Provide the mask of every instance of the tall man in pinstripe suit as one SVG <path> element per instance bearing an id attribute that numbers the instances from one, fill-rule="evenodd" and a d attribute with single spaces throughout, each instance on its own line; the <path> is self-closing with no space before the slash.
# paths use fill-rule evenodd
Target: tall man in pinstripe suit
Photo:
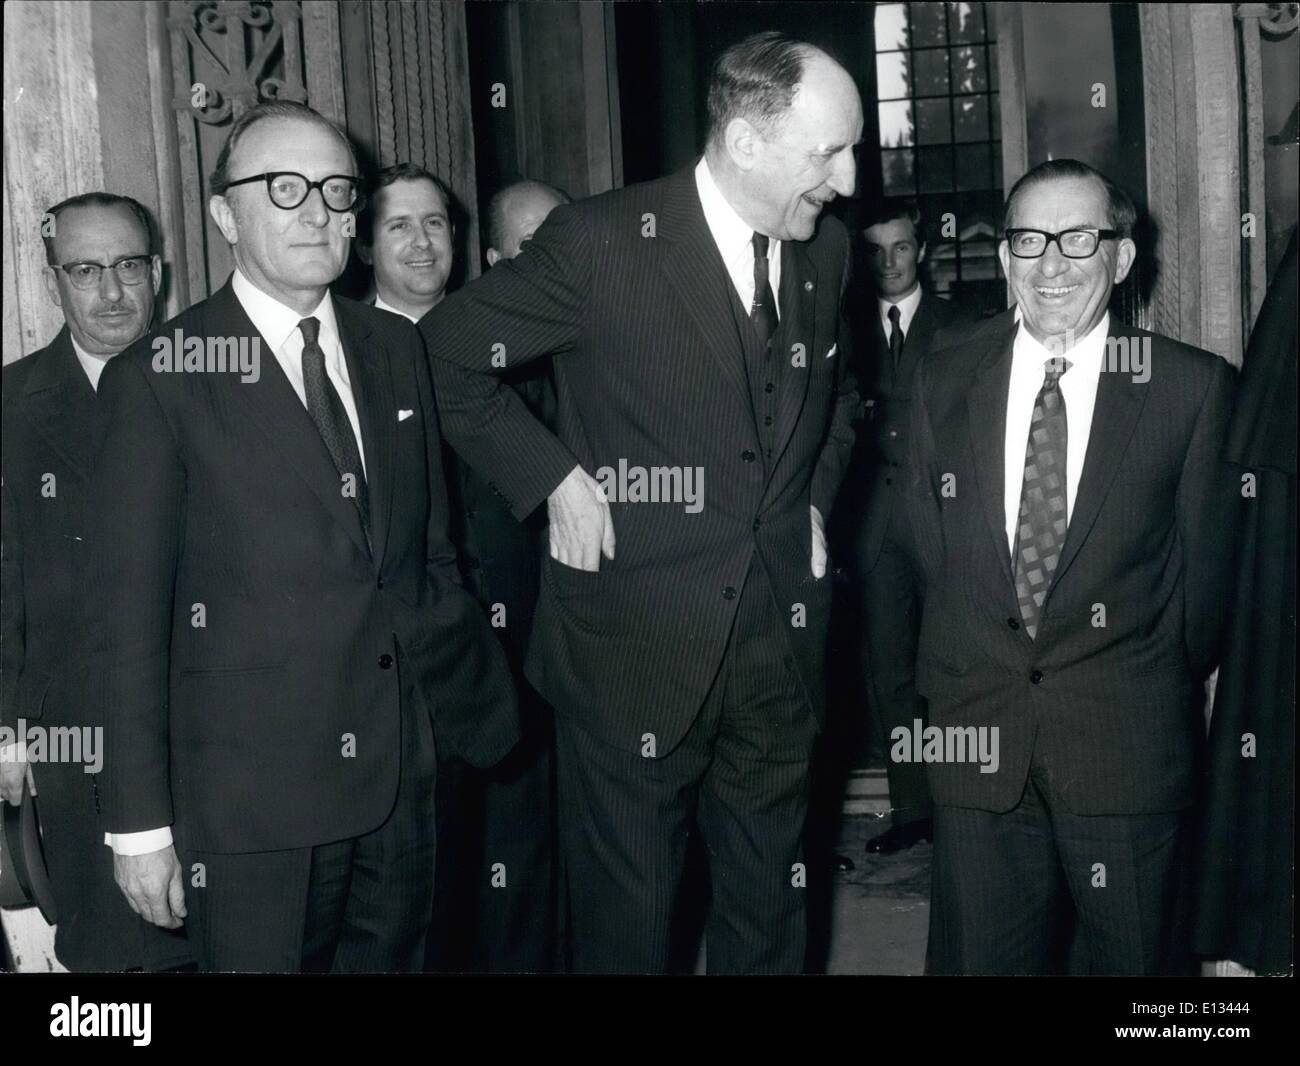
<path id="1" fill-rule="evenodd" d="M 1194 753 L 1203 732 L 1197 696 L 1215 661 L 1231 501 L 1220 463 L 1233 376 L 1230 365 L 1210 353 L 1116 322 L 1107 312 L 1110 294 L 1134 263 L 1134 207 L 1127 195 L 1101 174 L 1074 160 L 1056 160 L 1031 169 L 1009 193 L 999 255 L 1018 306 L 977 329 L 961 344 L 925 358 L 913 409 L 911 523 L 925 584 L 916 688 L 928 701 L 930 728 L 983 731 L 999 754 L 994 764 L 958 760 L 955 744 L 927 767 L 936 811 L 929 965 L 933 973 L 1046 973 L 1060 968 L 1072 923 L 1078 929 L 1083 967 L 1098 973 L 1158 973 L 1177 962 L 1173 932 L 1183 813 L 1192 801 Z"/>
<path id="2" fill-rule="evenodd" d="M 862 113 L 855 85 L 841 66 L 811 47 L 770 32 L 749 38 L 722 54 L 711 77 L 709 145 L 700 163 L 668 178 L 555 209 L 522 253 L 448 299 L 422 321 L 448 439 L 522 518 L 547 500 L 551 539 L 528 661 L 528 676 L 556 709 L 561 831 L 570 911 L 572 966 L 579 971 L 660 972 L 667 967 L 674 906 L 690 831 L 700 832 L 710 861 L 714 902 L 706 933 L 709 969 L 715 972 L 799 971 L 805 954 L 804 874 L 799 855 L 810 753 L 823 716 L 822 666 L 830 593 L 822 526 L 847 461 L 856 396 L 846 375 L 841 306 L 848 239 L 838 221 L 819 218 L 826 201 L 853 191 Z M 547 431 L 495 374 L 554 352 L 558 399 L 556 432 Z"/>

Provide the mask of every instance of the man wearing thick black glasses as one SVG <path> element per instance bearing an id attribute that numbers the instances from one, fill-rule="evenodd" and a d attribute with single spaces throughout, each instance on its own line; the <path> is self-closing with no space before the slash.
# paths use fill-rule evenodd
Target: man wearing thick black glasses
<path id="1" fill-rule="evenodd" d="M 1198 712 L 1201 684 L 1215 664 L 1232 496 L 1220 463 L 1234 374 L 1218 356 L 1118 322 L 1107 310 L 1113 288 L 1127 277 L 1135 257 L 1133 203 L 1110 179 L 1080 162 L 1059 159 L 1033 168 L 1009 192 L 999 253 L 1016 306 L 922 364 L 911 435 L 911 525 L 925 588 L 916 688 L 928 701 L 930 725 L 965 743 L 937 745 L 928 761 L 935 829 L 929 972 L 1046 974 L 1062 969 L 1072 932 L 1076 938 L 1073 969 L 1096 973 L 1160 973 L 1176 968 L 1185 949 L 1175 930 L 1184 813 L 1192 801 L 1194 754 L 1204 726 Z"/>
<path id="2" fill-rule="evenodd" d="M 63 201 L 45 212 L 41 228 L 47 255 L 45 282 L 50 299 L 63 311 L 65 325 L 47 347 L 5 367 L 3 395 L 3 563 L 0 722 L 22 740 L 7 744 L 0 738 L 0 800 L 18 806 L 25 786 L 38 793 L 44 851 L 57 920 L 55 953 L 69 970 L 167 969 L 187 962 L 188 950 L 182 936 L 145 923 L 131 911 L 114 883 L 112 858 L 99 823 L 98 752 L 81 750 L 80 761 L 64 762 L 44 741 L 52 729 L 72 730 L 93 742 L 95 725 L 80 686 L 86 638 L 75 635 L 85 528 L 84 510 L 92 476 L 92 426 L 97 400 L 95 391 L 107 362 L 149 329 L 162 275 L 146 209 L 129 198 L 95 191 Z"/>
<path id="3" fill-rule="evenodd" d="M 517 739 L 513 691 L 503 656 L 475 602 L 460 588 L 451 544 L 437 420 L 421 340 L 410 322 L 329 294 L 346 261 L 358 203 L 356 159 L 344 135 L 303 105 L 279 102 L 251 109 L 236 121 L 213 173 L 210 215 L 232 248 L 236 269 L 227 285 L 124 353 L 104 377 L 100 396 L 107 411 L 88 546 L 95 576 L 87 595 L 97 637 L 95 685 L 106 722 L 105 807 L 119 884 L 132 907 L 159 927 L 186 926 L 201 969 L 253 971 L 403 971 L 422 965 L 434 866 L 434 740 L 475 764 L 492 765 Z"/>

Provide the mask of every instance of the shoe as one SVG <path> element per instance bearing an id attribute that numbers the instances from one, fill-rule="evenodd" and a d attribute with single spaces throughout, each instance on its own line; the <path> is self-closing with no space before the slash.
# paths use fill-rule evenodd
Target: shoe
<path id="1" fill-rule="evenodd" d="M 868 841 L 866 848 L 867 853 L 891 854 L 907 849 L 920 842 L 932 840 L 933 831 L 931 818 L 916 820 L 895 826 Z"/>
<path id="2" fill-rule="evenodd" d="M 844 873 L 853 872 L 856 867 L 854 862 L 849 858 L 842 854 L 837 853 L 832 855 L 831 864 L 834 870 L 839 873 Z"/>

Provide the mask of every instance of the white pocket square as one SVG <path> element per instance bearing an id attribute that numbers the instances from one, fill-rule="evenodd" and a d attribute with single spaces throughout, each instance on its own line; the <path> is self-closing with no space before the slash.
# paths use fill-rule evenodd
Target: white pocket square
<path id="1" fill-rule="evenodd" d="M 828 359 L 833 357 L 836 353 L 838 349 L 838 343 L 832 345 L 831 349 L 827 352 L 824 358 Z"/>
<path id="2" fill-rule="evenodd" d="M 414 412 L 413 409 L 398 409 L 398 421 L 401 422 L 413 416 Z"/>

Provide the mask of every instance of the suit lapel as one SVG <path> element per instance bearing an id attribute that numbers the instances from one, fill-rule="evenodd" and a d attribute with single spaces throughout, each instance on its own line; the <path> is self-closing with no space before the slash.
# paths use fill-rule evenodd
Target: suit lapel
<path id="1" fill-rule="evenodd" d="M 796 427 L 807 393 L 810 375 L 814 370 L 813 361 L 824 357 L 821 338 L 817 336 L 816 303 L 818 273 L 805 243 L 785 240 L 782 244 L 782 272 L 780 310 L 785 317 L 780 328 L 781 349 L 772 353 L 773 357 L 784 362 L 781 371 L 781 395 L 777 413 L 778 438 L 770 471 L 776 469 Z M 793 347 L 796 343 L 804 345 L 804 365 L 800 367 L 791 364 Z"/>
<path id="2" fill-rule="evenodd" d="M 1013 327 L 1009 334 L 992 337 L 967 398 L 967 423 L 975 459 L 977 486 L 990 534 L 994 539 L 999 557 L 1006 561 L 1005 573 L 1014 593 L 1014 578 L 1006 535 L 1004 499 L 1005 491 L 1005 455 L 1006 409 L 1012 360 L 1012 347 L 1016 331 Z"/>
<path id="3" fill-rule="evenodd" d="M 213 375 L 215 386 L 229 390 L 233 406 L 248 417 L 314 492 L 328 513 L 341 523 L 363 553 L 370 553 L 356 505 L 342 494 L 340 479 L 317 427 L 283 371 L 272 347 L 253 325 L 228 282 L 205 306 L 202 327 L 204 335 L 255 339 L 260 347 L 260 376 L 256 382 L 244 382 L 235 374 Z"/>
<path id="4" fill-rule="evenodd" d="M 661 263 L 666 278 L 703 337 L 709 350 L 717 360 L 725 376 L 741 392 L 748 408 L 750 400 L 741 341 L 737 334 L 734 316 L 729 311 L 727 302 L 734 299 L 726 269 L 706 221 L 696 188 L 693 170 L 684 170 L 671 182 L 666 193 L 659 235 L 666 249 Z"/>
<path id="5" fill-rule="evenodd" d="M 335 310 L 349 372 L 349 378 L 357 408 L 364 450 L 373 552 L 376 564 L 383 564 L 391 508 L 392 472 L 396 411 L 387 353 L 379 348 L 373 335 L 362 319 L 336 299 Z"/>
<path id="6" fill-rule="evenodd" d="M 46 350 L 28 378 L 24 391 L 24 400 L 34 425 L 58 455 L 83 477 L 88 476 L 92 465 L 91 440 L 95 393 L 76 355 L 66 325 Z"/>
<path id="7" fill-rule="evenodd" d="M 910 330 L 906 333 L 897 376 L 898 380 L 904 382 L 910 381 L 916 365 L 920 358 L 928 349 L 936 327 L 935 317 L 932 313 L 933 302 L 936 298 L 923 292 L 916 314 L 913 317 Z M 888 354 L 888 344 L 884 349 Z"/>
<path id="8" fill-rule="evenodd" d="M 1074 512 L 1070 518 L 1061 560 L 1053 584 L 1058 583 L 1078 554 L 1091 529 L 1120 465 L 1148 395 L 1148 385 L 1133 380 L 1131 375 L 1111 372 L 1104 366 L 1100 376 L 1085 460 L 1076 496 Z M 1118 335 L 1113 324 L 1108 334 L 1111 339 Z M 1139 338 L 1130 338 L 1128 344 L 1140 343 Z M 1125 336 L 1121 325 L 1119 336 Z"/>

